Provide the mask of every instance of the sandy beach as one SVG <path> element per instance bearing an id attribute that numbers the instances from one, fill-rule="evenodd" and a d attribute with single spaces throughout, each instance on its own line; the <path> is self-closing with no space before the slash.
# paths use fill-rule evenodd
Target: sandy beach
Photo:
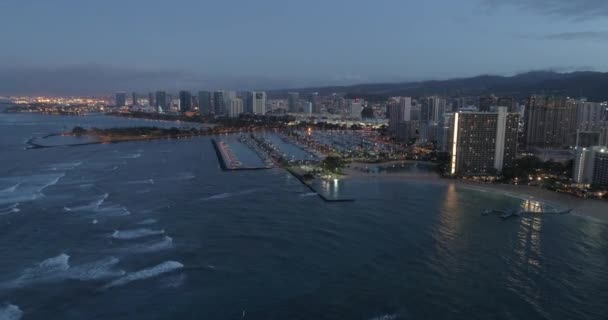
<path id="1" fill-rule="evenodd" d="M 352 163 L 350 167 L 345 169 L 343 179 L 363 179 L 367 178 L 372 179 L 382 179 L 412 181 L 418 181 L 421 183 L 448 185 L 452 184 L 459 188 L 502 193 L 506 196 L 514 197 L 539 201 L 558 208 L 561 210 L 568 209 L 573 209 L 572 214 L 587 217 L 605 222 L 608 222 L 608 201 L 603 200 L 579 198 L 568 194 L 559 193 L 533 186 L 481 183 L 459 180 L 442 179 L 437 173 L 429 171 L 404 172 L 392 173 L 367 173 L 354 168 L 369 166 L 384 166 L 388 164 L 374 164 Z"/>

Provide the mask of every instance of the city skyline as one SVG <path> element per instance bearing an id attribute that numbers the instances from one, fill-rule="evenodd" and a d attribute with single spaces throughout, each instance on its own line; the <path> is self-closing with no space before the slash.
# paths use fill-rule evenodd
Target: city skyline
<path id="1" fill-rule="evenodd" d="M 551 0 L 536 4 L 519 1 L 468 0 L 455 3 L 439 0 L 416 2 L 385 1 L 381 4 L 347 3 L 341 1 L 294 3 L 285 3 L 272 0 L 254 4 L 242 1 L 224 2 L 208 2 L 184 1 L 168 3 L 157 1 L 124 3 L 113 1 L 86 5 L 77 1 L 64 0 L 59 3 L 27 3 L 12 1 L 2 4 L 0 19 L 5 26 L 0 33 L 7 44 L 0 53 L 0 95 L 25 93 L 86 94 L 117 91 L 120 83 L 133 83 L 132 90 L 143 91 L 156 89 L 261 90 L 362 83 L 412 81 L 455 78 L 486 74 L 508 75 L 533 70 L 608 70 L 601 53 L 608 49 L 608 24 L 601 19 L 608 14 L 608 4 L 587 0 L 584 5 L 574 5 L 562 0 Z M 205 12 L 225 12 L 231 14 L 214 16 Z M 35 26 L 27 22 L 40 21 Z"/>

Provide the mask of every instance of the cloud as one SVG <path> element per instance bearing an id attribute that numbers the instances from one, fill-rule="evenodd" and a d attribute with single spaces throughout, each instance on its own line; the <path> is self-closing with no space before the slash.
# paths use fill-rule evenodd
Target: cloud
<path id="1" fill-rule="evenodd" d="M 481 0 L 482 5 L 491 8 L 496 8 L 509 6 L 518 8 L 524 10 L 530 10 L 540 14 L 547 15 L 568 17 L 577 20 L 592 18 L 608 17 L 608 1 L 604 0 Z"/>
<path id="2" fill-rule="evenodd" d="M 518 37 L 522 38 L 540 40 L 585 40 L 604 41 L 608 41 L 608 31 L 581 31 L 577 32 L 569 32 L 553 33 L 537 35 L 519 35 Z"/>

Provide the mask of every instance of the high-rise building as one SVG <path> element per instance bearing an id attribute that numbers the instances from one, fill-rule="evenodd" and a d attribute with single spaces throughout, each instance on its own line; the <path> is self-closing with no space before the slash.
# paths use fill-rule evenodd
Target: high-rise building
<path id="1" fill-rule="evenodd" d="M 452 120 L 450 140 L 451 144 L 451 163 L 450 170 L 451 174 L 466 175 L 484 175 L 502 171 L 504 167 L 512 164 L 516 157 L 517 151 L 518 121 L 519 115 L 515 113 L 508 113 L 506 107 L 499 107 L 497 112 L 455 112 Z"/>
<path id="2" fill-rule="evenodd" d="M 574 161 L 573 180 L 578 184 L 602 186 L 608 186 L 608 148 L 603 146 L 595 146 L 590 148 L 577 148 Z"/>
<path id="3" fill-rule="evenodd" d="M 296 113 L 300 111 L 299 98 L 299 93 L 295 92 L 291 92 L 289 93 L 288 94 L 288 111 L 292 113 Z"/>
<path id="4" fill-rule="evenodd" d="M 321 113 L 321 110 L 320 105 L 318 100 L 319 100 L 318 96 L 319 96 L 318 92 L 316 92 L 309 94 L 307 97 L 307 101 L 312 104 L 312 113 L 316 113 L 317 114 Z"/>
<path id="5" fill-rule="evenodd" d="M 225 101 L 226 101 L 224 92 L 222 91 L 217 91 L 213 92 L 213 111 L 215 115 L 220 115 L 225 114 L 226 108 L 226 106 Z"/>
<path id="6" fill-rule="evenodd" d="M 364 102 L 363 100 L 355 99 L 350 99 L 346 102 L 348 103 L 349 116 L 354 119 L 357 120 L 361 120 L 362 116 L 363 106 Z"/>
<path id="7" fill-rule="evenodd" d="M 255 114 L 261 115 L 265 115 L 266 113 L 266 105 L 267 101 L 265 92 L 255 92 L 254 97 L 255 98 L 253 106 L 254 107 L 253 112 Z"/>
<path id="8" fill-rule="evenodd" d="M 135 92 L 132 92 L 132 106 L 136 106 L 139 105 L 138 96 L 139 95 Z"/>
<path id="9" fill-rule="evenodd" d="M 208 91 L 199 91 L 198 94 L 199 106 L 199 110 L 200 114 L 209 116 L 212 112 L 212 96 L 210 92 Z"/>
<path id="10" fill-rule="evenodd" d="M 184 112 L 191 111 L 192 109 L 192 97 L 190 92 L 188 91 L 180 91 L 179 94 L 179 108 L 180 112 Z"/>
<path id="11" fill-rule="evenodd" d="M 526 139 L 526 143 L 528 147 L 547 148 L 560 148 L 574 145 L 575 140 L 576 128 L 576 105 L 573 101 L 561 97 L 539 96 L 530 96 L 526 111 L 525 127 Z"/>
<path id="12" fill-rule="evenodd" d="M 394 132 L 396 131 L 399 123 L 411 120 L 411 112 L 412 108 L 411 101 L 412 101 L 410 97 L 400 97 L 397 99 L 393 99 L 387 104 L 389 123 L 389 129 Z"/>
<path id="13" fill-rule="evenodd" d="M 443 116 L 446 112 L 447 100 L 437 97 L 428 97 L 423 99 L 421 109 L 421 121 L 425 122 L 432 121 L 438 123 L 443 120 Z"/>
<path id="14" fill-rule="evenodd" d="M 243 100 L 238 98 L 231 99 L 230 106 L 228 112 L 228 116 L 231 118 L 236 118 L 245 111 L 244 110 Z"/>
<path id="15" fill-rule="evenodd" d="M 163 91 L 156 91 L 155 95 L 156 95 L 155 101 L 157 112 L 162 113 L 168 111 L 167 94 Z"/>
<path id="16" fill-rule="evenodd" d="M 116 93 L 115 98 L 116 107 L 122 107 L 126 106 L 126 93 L 122 92 L 118 92 L 120 93 Z"/>
<path id="17" fill-rule="evenodd" d="M 507 107 L 508 112 L 517 112 L 516 103 L 513 97 L 504 96 L 497 99 L 496 107 Z"/>
<path id="18" fill-rule="evenodd" d="M 608 113 L 608 105 L 605 103 L 601 103 L 582 101 L 576 101 L 577 115 L 577 129 L 584 131 L 594 132 L 599 130 L 601 124 Z"/>
<path id="19" fill-rule="evenodd" d="M 154 94 L 150 92 L 149 94 L 148 92 L 148 104 L 149 106 L 153 106 L 155 105 L 154 98 Z"/>

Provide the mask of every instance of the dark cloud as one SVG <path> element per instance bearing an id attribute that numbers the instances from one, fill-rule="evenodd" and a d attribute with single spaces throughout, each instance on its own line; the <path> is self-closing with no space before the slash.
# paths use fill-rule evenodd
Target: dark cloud
<path id="1" fill-rule="evenodd" d="M 481 0 L 484 5 L 493 8 L 508 6 L 513 6 L 525 10 L 531 10 L 540 14 L 562 16 L 580 20 L 588 18 L 608 17 L 608 1 L 604 0 Z"/>
<path id="2" fill-rule="evenodd" d="M 608 40 L 608 31 L 582 31 L 578 32 L 567 32 L 555 33 L 536 35 L 521 35 L 518 37 L 524 38 L 540 40 L 585 40 L 604 41 Z"/>

